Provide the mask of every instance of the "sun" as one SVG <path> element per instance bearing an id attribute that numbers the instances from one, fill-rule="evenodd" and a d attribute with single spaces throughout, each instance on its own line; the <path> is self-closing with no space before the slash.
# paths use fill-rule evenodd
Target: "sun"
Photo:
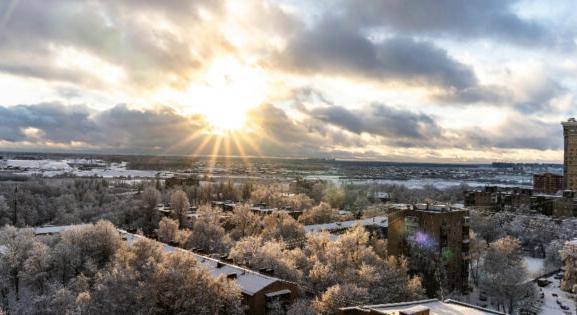
<path id="1" fill-rule="evenodd" d="M 261 104 L 265 100 L 267 93 L 267 81 L 263 70 L 253 65 L 248 65 L 240 62 L 236 59 L 229 57 L 215 59 L 202 76 L 200 81 L 195 83 L 188 89 L 187 95 L 195 101 L 191 110 L 204 116 L 209 125 L 210 132 L 222 134 L 226 132 L 239 130 L 246 126 L 247 113 L 253 108 Z"/>

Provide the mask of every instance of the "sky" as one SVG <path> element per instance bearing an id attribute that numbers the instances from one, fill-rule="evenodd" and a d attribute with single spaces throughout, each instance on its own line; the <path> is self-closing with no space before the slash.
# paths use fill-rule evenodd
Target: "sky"
<path id="1" fill-rule="evenodd" d="M 1 0 L 0 11 L 0 150 L 93 152 L 127 154 L 206 155 L 305 157 L 423 162 L 488 162 L 492 161 L 561 162 L 563 154 L 562 121 L 577 115 L 577 21 L 575 0 L 510 1 L 504 0 L 188 0 Z"/>

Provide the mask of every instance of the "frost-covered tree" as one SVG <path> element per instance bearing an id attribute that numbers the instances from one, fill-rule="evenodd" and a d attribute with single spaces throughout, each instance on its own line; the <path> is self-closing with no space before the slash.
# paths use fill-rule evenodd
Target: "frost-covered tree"
<path id="1" fill-rule="evenodd" d="M 338 187 L 335 185 L 328 185 L 325 190 L 324 193 L 323 200 L 327 202 L 332 208 L 340 209 L 344 206 L 347 196 L 346 197 L 346 193 L 343 188 Z"/>
<path id="2" fill-rule="evenodd" d="M 161 201 L 161 194 L 156 188 L 152 187 L 148 187 L 143 190 L 141 198 L 142 199 L 143 219 L 143 224 L 142 228 L 149 232 L 153 230 L 155 226 L 157 221 L 156 217 L 157 215 L 155 211 L 156 207 Z"/>
<path id="3" fill-rule="evenodd" d="M 545 250 L 545 259 L 544 266 L 546 272 L 557 270 L 561 268 L 563 264 L 561 257 L 561 252 L 564 246 L 564 242 L 561 240 L 554 240 L 548 244 Z"/>
<path id="4" fill-rule="evenodd" d="M 490 244 L 486 254 L 482 268 L 481 287 L 496 301 L 505 308 L 508 313 L 512 314 L 523 301 L 533 300 L 535 298 L 534 285 L 530 280 L 527 269 L 522 256 L 521 246 L 518 240 L 508 236 Z"/>
<path id="5" fill-rule="evenodd" d="M 0 257 L 0 273 L 4 274 L 2 278 L 9 279 L 17 301 L 20 297 L 20 288 L 21 272 L 24 268 L 25 262 L 29 258 L 35 243 L 34 234 L 33 229 L 19 229 L 12 226 L 6 226 L 0 230 L 0 245 L 4 247 L 4 253 Z"/>
<path id="6" fill-rule="evenodd" d="M 302 299 L 300 299 L 291 304 L 286 313 L 286 315 L 315 315 L 317 314 L 310 301 Z"/>
<path id="7" fill-rule="evenodd" d="M 298 221 L 304 225 L 317 224 L 327 223 L 335 221 L 337 218 L 337 214 L 332 209 L 330 204 L 325 202 L 321 202 L 320 204 L 316 206 L 304 211 L 302 215 L 300 216 Z"/>
<path id="8" fill-rule="evenodd" d="M 35 290 L 37 290 L 40 294 L 44 294 L 44 290 L 50 277 L 50 273 L 52 266 L 52 260 L 50 248 L 43 243 L 35 242 L 32 247 L 29 255 L 24 264 L 24 268 L 22 272 L 24 280 Z"/>
<path id="9" fill-rule="evenodd" d="M 159 228 L 157 233 L 158 237 L 158 240 L 165 243 L 169 243 L 177 240 L 177 237 L 179 230 L 177 221 L 166 217 L 164 217 L 159 223 Z"/>
<path id="10" fill-rule="evenodd" d="M 470 265 L 471 277 L 475 285 L 479 286 L 479 277 L 480 271 L 482 264 L 482 260 L 487 250 L 488 246 L 485 240 L 478 238 L 474 232 L 471 232 L 470 239 Z"/>
<path id="11" fill-rule="evenodd" d="M 304 226 L 297 221 L 285 212 L 276 211 L 271 214 L 266 216 L 263 221 L 264 228 L 262 234 L 263 238 L 268 239 L 283 240 L 281 241 L 289 242 L 297 240 L 301 240 L 305 238 L 305 233 Z"/>
<path id="12" fill-rule="evenodd" d="M 577 246 L 573 243 L 566 243 L 563 247 L 560 253 L 560 257 L 562 261 L 564 270 L 564 277 L 561 283 L 561 289 L 568 291 L 572 291 L 577 284 Z"/>
<path id="13" fill-rule="evenodd" d="M 353 284 L 347 284 L 343 285 L 337 284 L 327 289 L 327 290 L 318 298 L 313 302 L 313 307 L 318 314 L 339 314 L 339 308 L 354 305 L 362 305 L 367 303 L 368 301 L 369 292 L 364 288 L 360 288 Z"/>
<path id="14" fill-rule="evenodd" d="M 183 252 L 164 253 L 160 244 L 142 238 L 130 247 L 120 251 L 111 267 L 98 273 L 95 284 L 86 308 L 87 314 L 131 314 L 135 313 L 156 314 L 242 314 L 240 291 L 233 282 L 228 281 L 224 278 L 213 278 L 206 269 L 198 267 L 196 260 L 190 254 Z"/>
<path id="15" fill-rule="evenodd" d="M 176 218 L 179 223 L 179 227 L 182 228 L 186 226 L 186 214 L 190 207 L 190 204 L 187 196 L 185 192 L 181 190 L 177 190 L 171 194 L 170 198 L 170 202 L 171 206 L 174 211 Z"/>
<path id="16" fill-rule="evenodd" d="M 281 241 L 271 240 L 265 241 L 259 237 L 248 237 L 237 242 L 230 252 L 229 257 L 237 263 L 248 266 L 252 269 L 262 269 L 260 268 L 272 269 L 275 275 L 288 280 L 301 281 L 303 273 L 298 266 L 299 257 L 303 255 L 300 249 L 286 249 L 286 245 Z"/>
<path id="17" fill-rule="evenodd" d="M 236 240 L 238 240 L 248 236 L 256 235 L 260 233 L 262 229 L 261 220 L 259 216 L 253 213 L 248 205 L 240 205 L 235 207 L 232 214 L 230 218 L 230 223 L 234 226 L 230 233 L 230 237 Z"/>
<path id="18" fill-rule="evenodd" d="M 227 253 L 231 246 L 231 242 L 230 237 L 226 234 L 225 229 L 220 225 L 221 212 L 217 209 L 207 206 L 203 206 L 198 211 L 198 217 L 194 223 L 193 227 L 186 246 L 189 248 L 195 248 L 203 250 L 209 253 Z"/>
<path id="19" fill-rule="evenodd" d="M 117 250 L 123 246 L 122 240 L 114 225 L 108 221 L 100 221 L 93 225 L 79 226 L 62 232 L 60 236 L 60 240 L 53 249 L 52 262 L 56 272 L 59 276 L 60 281 L 64 284 L 81 273 L 88 275 L 93 275 L 101 268 L 111 261 Z"/>

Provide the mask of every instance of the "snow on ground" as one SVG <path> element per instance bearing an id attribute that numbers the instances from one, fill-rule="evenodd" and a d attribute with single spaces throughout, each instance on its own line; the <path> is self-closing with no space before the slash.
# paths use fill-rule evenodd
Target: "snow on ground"
<path id="1" fill-rule="evenodd" d="M 71 173 L 77 176 L 90 177 L 96 176 L 106 178 L 129 177 L 143 177 L 148 178 L 157 176 L 158 171 L 148 170 L 128 170 L 126 162 L 118 163 L 112 163 L 108 165 L 100 163 L 95 163 L 92 161 L 76 159 L 70 160 L 6 160 L 3 166 L 4 168 L 19 169 L 15 174 L 28 176 L 39 175 L 46 177 L 53 177 L 67 173 Z M 102 167 L 96 167 L 86 170 L 82 170 L 74 165 L 80 164 L 93 164 L 102 165 Z"/>
<path id="2" fill-rule="evenodd" d="M 539 313 L 541 315 L 555 315 L 576 314 L 576 311 L 574 299 L 572 299 L 569 293 L 565 292 L 560 289 L 560 280 L 554 278 L 555 274 L 553 276 L 546 278 L 553 283 L 551 283 L 545 287 L 539 289 L 539 294 L 543 293 L 544 297 L 543 304 Z M 558 300 L 565 306 L 569 307 L 568 311 L 563 310 L 560 305 L 556 304 Z M 554 293 L 558 296 L 553 296 Z"/>
<path id="3" fill-rule="evenodd" d="M 18 168 L 36 169 L 49 170 L 54 170 L 69 171 L 73 169 L 71 168 L 65 160 L 7 160 L 6 165 L 7 167 Z"/>
<path id="4" fill-rule="evenodd" d="M 525 256 L 524 259 L 531 279 L 534 279 L 544 274 L 545 273 L 544 268 L 544 259 L 540 258 L 529 257 Z"/>

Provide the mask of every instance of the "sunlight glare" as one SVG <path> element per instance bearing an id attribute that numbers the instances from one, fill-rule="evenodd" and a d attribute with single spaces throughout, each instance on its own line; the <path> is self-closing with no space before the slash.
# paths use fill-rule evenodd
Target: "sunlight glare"
<path id="1" fill-rule="evenodd" d="M 244 64 L 232 58 L 219 58 L 212 63 L 203 77 L 202 83 L 192 85 L 187 92 L 188 98 L 195 100 L 191 110 L 201 114 L 205 117 L 210 125 L 212 132 L 221 134 L 228 131 L 237 130 L 245 126 L 247 112 L 264 101 L 266 97 L 267 84 L 265 75 L 262 70 L 256 67 Z"/>

